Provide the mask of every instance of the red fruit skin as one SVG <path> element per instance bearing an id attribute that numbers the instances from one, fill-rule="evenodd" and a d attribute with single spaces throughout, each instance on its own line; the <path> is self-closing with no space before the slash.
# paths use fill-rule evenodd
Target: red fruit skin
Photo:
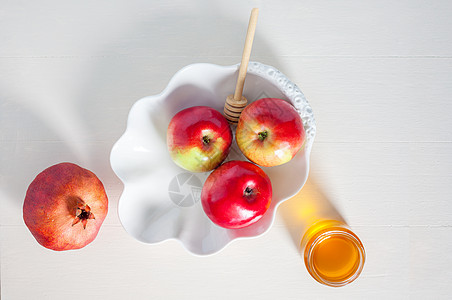
<path id="1" fill-rule="evenodd" d="M 211 173 L 204 184 L 201 195 L 201 199 L 203 208 L 208 217 L 216 224 L 222 227 L 230 229 L 236 229 L 246 227 L 258 221 L 268 209 L 270 205 L 272 196 L 272 188 L 270 180 L 264 171 L 257 166 L 249 162 L 243 161 L 228 161 Z M 251 194 L 247 195 L 246 191 L 247 187 L 253 190 Z"/>
<path id="2" fill-rule="evenodd" d="M 295 108 L 286 101 L 276 98 L 262 98 L 248 105 L 241 114 L 236 131 L 236 140 L 239 147 L 242 152 L 248 159 L 257 164 L 263 166 L 268 167 L 280 165 L 286 163 L 292 159 L 305 143 L 305 132 L 301 118 Z M 263 140 L 259 140 L 259 132 L 268 132 L 268 136 Z"/>
<path id="3" fill-rule="evenodd" d="M 232 141 L 232 133 L 229 124 L 223 115 L 214 109 L 206 106 L 195 106 L 183 110 L 177 113 L 171 120 L 167 130 L 167 143 L 168 149 L 173 160 L 176 164 L 185 169 L 194 172 L 204 172 L 212 170 L 220 164 L 227 157 Z M 209 145 L 204 144 L 203 136 L 208 136 L 209 140 Z"/>
<path id="4" fill-rule="evenodd" d="M 95 239 L 108 211 L 108 199 L 102 183 L 95 174 L 72 163 L 60 163 L 46 169 L 36 176 L 28 188 L 23 206 L 23 218 L 26 225 L 39 244 L 49 249 L 57 251 L 76 249 L 84 247 Z M 88 204 L 95 219 L 88 219 L 84 230 L 82 222 L 72 225 L 76 216 L 78 204 Z"/>

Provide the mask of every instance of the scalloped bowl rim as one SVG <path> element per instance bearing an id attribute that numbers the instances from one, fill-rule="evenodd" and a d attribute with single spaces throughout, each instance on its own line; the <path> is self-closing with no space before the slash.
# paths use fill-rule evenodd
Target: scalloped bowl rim
<path id="1" fill-rule="evenodd" d="M 113 155 L 118 144 L 121 140 L 129 131 L 129 123 L 133 107 L 138 103 L 146 100 L 155 99 L 159 99 L 165 96 L 177 87 L 177 80 L 180 74 L 188 69 L 206 66 L 214 66 L 220 68 L 238 68 L 240 64 L 225 66 L 208 63 L 196 63 L 187 65 L 178 70 L 171 78 L 165 88 L 158 94 L 143 97 L 135 102 L 130 110 L 128 115 L 126 128 L 123 133 L 113 146 L 110 155 L 110 163 L 113 170 L 123 184 L 123 190 L 119 199 L 117 208 L 118 217 L 122 226 L 127 233 L 140 243 L 147 244 L 159 244 L 173 240 L 181 244 L 183 249 L 192 255 L 204 257 L 219 253 L 232 243 L 238 240 L 247 239 L 254 239 L 262 236 L 268 232 L 274 223 L 278 206 L 295 195 L 302 189 L 308 179 L 310 166 L 310 155 L 315 136 L 316 130 L 315 120 L 310 105 L 301 90 L 281 72 L 274 67 L 257 62 L 249 62 L 248 73 L 258 76 L 263 75 L 253 72 L 253 67 L 258 68 L 262 66 L 278 73 L 280 77 L 284 78 L 286 82 L 293 85 L 293 93 L 297 96 L 301 98 L 302 105 L 307 108 L 311 109 L 311 113 L 308 117 L 310 132 L 306 134 L 306 142 L 304 146 L 306 164 L 304 180 L 300 185 L 297 191 L 286 197 L 278 201 L 271 212 L 271 220 L 268 227 L 263 231 L 255 235 L 249 236 L 239 236 L 233 238 L 214 251 L 207 253 L 200 253 L 191 251 L 181 238 L 174 236 L 165 238 L 161 240 L 153 242 L 148 242 L 141 240 L 129 231 L 123 221 L 120 212 L 121 206 L 119 202 L 123 200 L 124 193 L 126 186 L 126 182 L 118 173 L 114 166 Z M 297 108 L 296 103 L 294 103 L 292 97 L 283 92 L 289 101 Z M 304 126 L 306 126 L 305 119 L 303 119 Z M 261 76 L 265 79 L 269 80 L 271 79 Z"/>

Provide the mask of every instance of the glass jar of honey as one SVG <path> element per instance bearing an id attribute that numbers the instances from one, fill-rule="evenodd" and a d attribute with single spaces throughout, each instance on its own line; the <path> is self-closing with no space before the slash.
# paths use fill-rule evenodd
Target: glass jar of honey
<path id="1" fill-rule="evenodd" d="M 301 247 L 307 269 L 311 276 L 319 282 L 328 286 L 337 287 L 347 285 L 359 276 L 363 268 L 365 260 L 365 250 L 360 240 L 350 229 L 344 222 L 333 220 L 323 220 L 315 223 L 309 227 L 304 236 L 301 243 Z"/>

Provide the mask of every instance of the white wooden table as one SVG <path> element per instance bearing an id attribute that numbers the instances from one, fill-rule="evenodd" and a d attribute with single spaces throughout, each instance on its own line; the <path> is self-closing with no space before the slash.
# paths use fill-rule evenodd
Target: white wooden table
<path id="1" fill-rule="evenodd" d="M 42 1 L 1 1 L 0 6 L 0 233 L 2 299 L 272 299 L 346 298 L 351 299 L 450 299 L 452 274 L 452 1 L 297 1 L 223 1 L 61 1 Z M 286 202 L 279 208 L 275 224 L 267 234 L 256 239 L 236 241 L 214 256 L 193 257 L 177 242 L 169 241 L 155 245 L 142 244 L 128 235 L 119 223 L 117 205 L 123 186 L 111 169 L 109 159 L 111 147 L 124 131 L 129 109 L 137 99 L 160 92 L 174 73 L 185 65 L 203 61 L 227 66 L 239 62 L 251 7 L 261 8 L 251 59 L 274 66 L 291 78 L 304 92 L 314 111 L 317 123 L 317 134 L 312 153 L 310 180 L 299 196 Z M 23 223 L 22 204 L 27 186 L 43 168 L 63 161 L 74 162 L 95 172 L 104 183 L 110 200 L 109 213 L 96 240 L 80 251 L 54 252 L 39 246 Z M 340 213 L 362 240 L 367 252 L 366 266 L 359 279 L 345 288 L 329 288 L 316 283 L 306 271 L 298 246 L 304 227 L 292 214 L 293 209 L 320 194 Z"/>

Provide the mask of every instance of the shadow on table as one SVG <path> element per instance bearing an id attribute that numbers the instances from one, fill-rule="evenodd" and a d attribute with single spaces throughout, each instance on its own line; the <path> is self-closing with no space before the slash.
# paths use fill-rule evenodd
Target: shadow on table
<path id="1" fill-rule="evenodd" d="M 157 12 L 148 10 L 136 15 L 137 19 L 129 23 L 130 28 L 126 28 L 106 45 L 107 47 L 98 50 L 96 55 L 103 58 L 95 60 L 91 67 L 87 69 L 83 85 L 77 95 L 79 99 L 77 103 L 79 115 L 85 125 L 91 129 L 90 134 L 93 140 L 103 140 L 113 146 L 125 131 L 129 112 L 134 103 L 141 98 L 161 93 L 175 73 L 185 66 L 196 63 L 210 63 L 220 65 L 231 65 L 240 63 L 251 7 L 247 4 L 243 4 L 243 13 L 239 16 L 227 13 L 218 8 L 218 2 L 205 0 L 193 3 L 193 9 L 175 8 L 173 6 L 163 7 Z M 284 73 L 286 69 L 279 61 L 271 41 L 260 28 L 258 22 L 251 57 L 251 61 L 257 61 L 274 66 Z M 95 169 L 111 169 L 109 158 L 110 153 L 106 153 L 106 158 L 89 160 L 89 164 Z M 235 82 L 231 82 L 231 94 L 235 87 Z M 260 17 L 265 18 L 264 11 Z M 115 173 L 110 172 L 113 178 Z"/>
<path id="2" fill-rule="evenodd" d="M 26 73 L 11 71 L 7 80 L 0 82 L 1 90 L 0 95 L 2 108 L 12 108 L 1 112 L 0 117 L 4 117 L 4 123 L 11 127 L 4 130 L 12 133 L 6 137 L 8 142 L 2 151 L 0 193 L 20 206 L 28 185 L 35 176 L 46 167 L 64 161 L 76 163 L 96 173 L 104 181 L 107 190 L 118 190 L 119 181 L 111 169 L 110 162 L 111 147 L 124 132 L 130 108 L 138 99 L 161 92 L 175 72 L 186 65 L 201 62 L 228 65 L 239 63 L 243 48 L 251 6 L 244 3 L 241 15 L 226 12 L 218 7 L 218 2 L 206 1 L 197 2 L 196 7 L 187 4 L 190 9 L 165 6 L 158 10 L 144 8 L 124 11 L 121 15 L 127 22 L 118 23 L 114 14 L 108 19 L 109 13 L 103 12 L 105 22 L 117 25 L 97 44 L 80 44 L 80 48 L 70 49 L 70 53 L 83 53 L 74 57 L 38 59 L 31 58 Z M 251 59 L 275 66 L 284 73 L 285 69 L 274 53 L 272 42 L 267 39 L 258 22 Z M 93 32 L 79 31 L 72 32 L 75 40 L 81 39 L 79 35 L 90 35 L 89 42 L 100 33 L 93 29 Z M 15 81 L 20 82 L 25 88 L 16 88 Z M 6 118 L 11 111 L 15 117 Z M 264 11 L 259 18 L 266 17 Z"/>
<path id="3" fill-rule="evenodd" d="M 125 28 L 113 39 L 105 44 L 103 48 L 96 50 L 96 57 L 101 57 L 87 70 L 83 85 L 79 92 L 78 110 L 83 121 L 89 128 L 95 129 L 89 133 L 97 138 L 110 138 L 113 144 L 124 131 L 129 110 L 136 101 L 147 96 L 159 94 L 166 86 L 175 73 L 185 66 L 195 63 L 209 63 L 221 65 L 231 65 L 240 63 L 251 7 L 245 3 L 241 14 L 231 15 L 223 11 L 217 1 L 206 1 L 191 2 L 189 11 L 185 7 L 163 6 L 158 11 L 144 10 L 136 15 L 134 21 L 127 23 L 131 28 Z M 266 39 L 264 30 L 260 30 L 258 22 L 251 56 L 251 60 L 273 65 L 284 73 L 285 69 L 279 62 L 274 52 L 272 42 Z M 232 82 L 230 88 L 232 94 L 236 82 Z M 103 114 L 109 114 L 109 118 L 99 118 Z M 260 17 L 265 18 L 265 12 L 262 12 Z"/>
<path id="4" fill-rule="evenodd" d="M 281 204 L 278 212 L 282 217 L 289 233 L 293 241 L 295 247 L 300 251 L 300 244 L 304 234 L 312 224 L 320 220 L 330 219 L 331 220 L 338 220 L 345 223 L 344 219 L 331 202 L 325 191 L 324 187 L 319 184 L 310 176 L 303 188 L 298 194 Z"/>

